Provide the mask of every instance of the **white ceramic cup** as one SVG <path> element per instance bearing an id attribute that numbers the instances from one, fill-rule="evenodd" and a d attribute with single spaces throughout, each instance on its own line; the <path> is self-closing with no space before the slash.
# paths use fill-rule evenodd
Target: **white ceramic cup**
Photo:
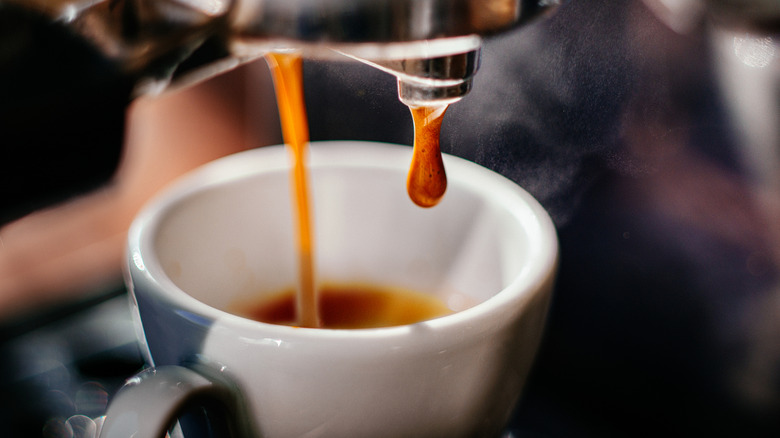
<path id="1" fill-rule="evenodd" d="M 111 403 L 102 436 L 117 436 L 145 426 L 152 433 L 176 416 L 180 405 L 203 387 L 222 387 L 238 401 L 226 409 L 248 419 L 247 434 L 266 437 L 471 437 L 500 435 L 527 379 L 543 330 L 557 262 L 557 240 L 552 221 L 536 200 L 510 180 L 466 160 L 446 155 L 444 159 L 450 185 L 440 205 L 425 210 L 414 205 L 406 195 L 405 180 L 412 149 L 378 142 L 312 142 L 309 161 L 315 229 L 316 267 L 319 281 L 391 285 L 436 294 L 455 307 L 472 306 L 437 319 L 398 327 L 348 330 L 297 328 L 256 322 L 227 312 L 232 303 L 294 286 L 297 278 L 288 155 L 282 145 L 262 148 L 219 159 L 187 175 L 150 203 L 137 217 L 129 234 L 127 275 L 143 352 L 149 365 L 156 368 L 131 381 Z M 188 367 L 209 378 L 201 382 L 186 381 L 179 371 Z"/>

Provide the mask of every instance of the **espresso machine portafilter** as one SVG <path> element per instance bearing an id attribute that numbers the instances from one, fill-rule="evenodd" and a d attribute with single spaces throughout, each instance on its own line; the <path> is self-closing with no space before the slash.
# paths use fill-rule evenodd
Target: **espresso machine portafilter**
<path id="1" fill-rule="evenodd" d="M 272 50 L 299 50 L 306 57 L 324 57 L 341 54 L 367 63 L 397 76 L 400 100 L 408 104 L 422 104 L 439 101 L 456 101 L 468 92 L 479 65 L 480 37 L 522 24 L 558 6 L 558 0 L 188 0 L 11 0 L 39 10 L 64 23 L 90 42 L 125 71 L 138 79 L 138 93 L 148 93 L 185 85 L 210 77 Z"/>
<path id="2" fill-rule="evenodd" d="M 134 97 L 180 88 L 210 78 L 272 51 L 293 50 L 311 58 L 349 56 L 397 76 L 400 100 L 411 106 L 456 101 L 470 91 L 473 76 L 479 67 L 480 38 L 523 24 L 558 7 L 559 0 L 0 0 L 0 130 L 3 134 L 0 152 L 6 170 L 0 174 L 0 225 L 28 213 L 92 189 L 110 180 L 121 156 L 125 108 Z"/>

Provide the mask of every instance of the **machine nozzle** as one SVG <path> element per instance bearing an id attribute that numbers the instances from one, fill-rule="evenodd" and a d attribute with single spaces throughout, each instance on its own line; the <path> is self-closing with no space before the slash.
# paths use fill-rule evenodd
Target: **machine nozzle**
<path id="1" fill-rule="evenodd" d="M 371 60 L 353 54 L 341 52 L 348 56 L 386 72 L 395 75 L 398 79 L 398 95 L 400 100 L 408 106 L 420 106 L 436 104 L 452 103 L 458 101 L 471 90 L 472 80 L 479 67 L 480 56 L 479 39 L 475 38 L 458 41 L 459 45 L 454 46 L 451 54 L 437 54 L 430 56 L 394 59 Z"/>
<path id="2" fill-rule="evenodd" d="M 473 77 L 479 68 L 480 49 L 476 48 L 468 52 L 427 59 L 405 60 L 388 67 L 398 78 L 398 89 L 399 99 L 408 106 L 420 106 L 441 103 L 451 103 L 460 99 L 470 91 Z"/>

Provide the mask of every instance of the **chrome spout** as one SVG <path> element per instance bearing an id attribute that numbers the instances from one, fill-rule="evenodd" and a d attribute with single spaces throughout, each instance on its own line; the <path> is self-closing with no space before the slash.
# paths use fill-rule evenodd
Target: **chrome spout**
<path id="1" fill-rule="evenodd" d="M 471 90 L 473 78 L 479 68 L 480 58 L 480 39 L 474 36 L 466 38 L 457 38 L 447 41 L 448 50 L 443 52 L 416 58 L 369 60 L 342 51 L 345 55 L 396 76 L 398 80 L 398 94 L 399 100 L 409 106 L 422 106 L 434 104 L 447 104 L 457 102 Z"/>

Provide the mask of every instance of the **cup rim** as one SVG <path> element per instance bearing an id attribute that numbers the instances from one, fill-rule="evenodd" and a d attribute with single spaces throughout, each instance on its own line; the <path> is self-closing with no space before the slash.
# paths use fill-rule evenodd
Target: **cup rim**
<path id="1" fill-rule="evenodd" d="M 467 325 L 478 326 L 478 321 L 490 321 L 497 309 L 513 309 L 518 307 L 516 301 L 528 302 L 544 291 L 555 275 L 558 261 L 558 244 L 557 233 L 549 214 L 534 197 L 511 180 L 476 163 L 448 154 L 442 154 L 448 175 L 459 175 L 449 180 L 471 187 L 488 185 L 492 197 L 504 201 L 511 213 L 528 229 L 537 230 L 528 234 L 532 252 L 529 261 L 504 288 L 487 299 L 467 309 L 433 319 L 406 325 L 374 328 L 340 329 L 296 327 L 261 322 L 242 317 L 209 305 L 181 290 L 166 274 L 151 249 L 162 219 L 170 208 L 203 188 L 228 183 L 259 173 L 273 171 L 289 171 L 288 155 L 284 145 L 272 145 L 235 153 L 215 160 L 199 167 L 180 177 L 153 197 L 136 216 L 129 229 L 126 248 L 126 275 L 129 282 L 143 281 L 154 287 L 168 302 L 193 311 L 214 321 L 221 321 L 249 332 L 260 330 L 264 336 L 277 336 L 281 339 L 342 339 L 394 337 L 406 333 L 413 328 L 441 329 L 451 326 Z M 325 166 L 363 166 L 368 162 L 372 168 L 397 170 L 399 165 L 407 166 L 411 158 L 409 146 L 378 142 L 377 141 L 313 141 L 309 148 L 309 169 Z"/>

